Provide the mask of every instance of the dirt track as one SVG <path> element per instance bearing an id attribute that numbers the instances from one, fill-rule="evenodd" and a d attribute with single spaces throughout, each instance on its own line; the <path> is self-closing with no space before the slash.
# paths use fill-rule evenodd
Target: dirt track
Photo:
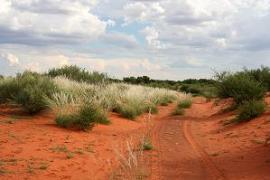
<path id="1" fill-rule="evenodd" d="M 194 139 L 190 130 L 190 126 L 194 118 L 190 118 L 186 116 L 180 117 L 174 117 L 169 115 L 164 118 L 158 123 L 153 132 L 154 136 L 154 141 L 155 145 L 158 150 L 157 155 L 157 160 L 153 169 L 153 174 L 152 179 L 171 179 L 169 180 L 178 179 L 192 180 L 195 179 L 225 179 L 221 171 L 217 168 L 208 155 L 200 146 Z"/>
<path id="2" fill-rule="evenodd" d="M 237 126 L 226 128 L 220 123 L 221 118 L 223 120 L 231 116 L 227 114 L 218 115 L 217 113 L 222 107 L 214 106 L 213 103 L 196 100 L 191 109 L 187 110 L 185 116 L 171 116 L 169 110 L 163 118 L 158 120 L 156 126 L 153 131 L 153 143 L 155 147 L 152 157 L 152 171 L 151 179 L 156 180 L 209 180 L 238 179 L 256 180 L 267 179 L 270 174 L 268 161 L 269 157 L 269 147 L 259 144 L 250 143 L 254 137 L 264 137 L 264 134 L 256 135 L 251 135 L 254 130 L 253 123 L 257 126 L 261 124 L 269 126 L 266 123 L 255 120 L 253 122 L 244 124 Z M 228 134 L 238 134 L 229 138 Z M 261 128 L 257 133 L 264 133 Z"/>

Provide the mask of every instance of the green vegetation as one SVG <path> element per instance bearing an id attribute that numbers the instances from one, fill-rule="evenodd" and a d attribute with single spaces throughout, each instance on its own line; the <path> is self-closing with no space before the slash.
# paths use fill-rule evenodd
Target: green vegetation
<path id="1" fill-rule="evenodd" d="M 65 66 L 60 68 L 56 68 L 49 70 L 48 74 L 51 78 L 52 77 L 62 76 L 67 78 L 73 80 L 80 82 L 92 83 L 93 84 L 102 83 L 106 81 L 108 81 L 108 79 L 107 75 L 102 73 L 96 72 L 90 72 L 77 66 L 73 65 L 69 66 Z"/>
<path id="2" fill-rule="evenodd" d="M 46 108 L 47 104 L 46 103 L 46 98 L 50 98 L 53 93 L 57 91 L 57 87 L 51 79 L 45 76 L 40 75 L 32 72 L 27 71 L 22 74 L 18 74 L 15 78 L 7 78 L 0 81 L 0 103 L 14 103 L 20 105 L 27 111 L 31 114 L 36 113 Z"/>
<path id="3" fill-rule="evenodd" d="M 190 108 L 192 105 L 192 101 L 191 97 L 186 97 L 181 99 L 180 98 L 179 102 L 178 102 L 176 107 L 172 114 L 173 115 L 183 115 L 185 114 L 185 110 L 184 109 Z"/>
<path id="4" fill-rule="evenodd" d="M 84 105 L 78 112 L 70 114 L 66 114 L 60 115 L 57 116 L 56 121 L 57 125 L 58 125 L 65 128 L 75 128 L 73 127 L 83 130 L 88 130 L 93 128 L 96 122 L 97 123 L 104 123 L 108 124 L 109 121 L 108 120 L 105 114 L 101 110 L 96 107 L 92 105 Z"/>
<path id="5" fill-rule="evenodd" d="M 243 105 L 239 107 L 239 115 L 237 117 L 236 121 L 239 122 L 248 121 L 259 116 L 260 115 L 265 111 L 265 103 L 262 101 L 255 101 L 253 100 L 248 102 L 243 104 Z"/>
<path id="6" fill-rule="evenodd" d="M 189 79 L 181 81 L 163 80 L 158 80 L 150 79 L 150 78 L 146 76 L 141 76 L 143 77 L 127 77 L 123 78 L 123 82 L 131 84 L 142 85 L 152 87 L 165 88 L 173 90 L 180 91 L 187 93 L 190 93 L 196 96 L 197 95 L 204 96 L 208 98 L 211 98 L 216 96 L 216 90 L 215 85 L 216 81 L 211 79 Z M 166 105 L 166 103 L 163 104 Z"/>
<path id="7" fill-rule="evenodd" d="M 244 73 L 249 75 L 254 78 L 257 82 L 259 82 L 268 90 L 270 90 L 270 68 L 268 67 L 266 67 L 262 66 L 262 67 L 258 69 L 252 70 L 245 69 L 244 72 Z"/>
<path id="8" fill-rule="evenodd" d="M 185 114 L 185 110 L 182 108 L 176 107 L 172 114 L 173 115 L 177 116 L 178 115 L 184 115 Z"/>
<path id="9" fill-rule="evenodd" d="M 234 107 L 238 109 L 239 114 L 237 115 L 236 122 L 248 121 L 259 116 L 265 111 L 265 107 L 264 98 L 266 91 L 269 90 L 270 85 L 269 81 L 270 75 L 270 69 L 266 67 L 261 67 L 260 69 L 252 70 L 245 69 L 242 71 L 234 73 L 224 72 L 216 75 L 217 79 L 217 93 L 220 98 L 233 98 L 235 103 Z"/>
<path id="10" fill-rule="evenodd" d="M 190 108 L 192 106 L 192 102 L 191 98 L 186 98 L 188 99 L 184 99 L 180 101 L 177 105 L 177 107 L 185 109 L 186 108 Z"/>
<path id="11" fill-rule="evenodd" d="M 145 139 L 142 145 L 143 150 L 148 151 L 153 149 L 153 146 L 151 141 L 148 137 L 147 139 Z"/>
<path id="12" fill-rule="evenodd" d="M 217 88 L 218 96 L 222 98 L 227 98 L 232 97 L 237 105 L 240 105 L 248 101 L 253 100 L 260 100 L 264 97 L 265 91 L 266 93 L 265 89 L 260 82 L 257 81 L 247 73 L 241 72 L 239 72 L 234 74 L 228 73 L 225 72 L 217 75 L 218 79 Z"/>

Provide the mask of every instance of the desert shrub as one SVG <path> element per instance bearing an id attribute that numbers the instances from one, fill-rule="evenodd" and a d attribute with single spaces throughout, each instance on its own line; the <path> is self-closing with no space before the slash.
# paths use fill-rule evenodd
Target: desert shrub
<path id="1" fill-rule="evenodd" d="M 185 112 L 184 109 L 177 106 L 173 112 L 172 115 L 184 115 Z"/>
<path id="2" fill-rule="evenodd" d="M 222 74 L 217 74 L 218 79 L 217 88 L 217 92 L 219 97 L 224 98 L 232 97 L 238 105 L 251 100 L 260 100 L 264 97 L 265 91 L 265 89 L 260 82 L 256 81 L 254 78 L 249 75 L 245 73 L 237 73 L 233 74 L 227 73 L 220 73 Z"/>
<path id="3" fill-rule="evenodd" d="M 73 65 L 69 66 L 65 66 L 60 68 L 56 68 L 49 70 L 48 75 L 52 77 L 63 76 L 69 79 L 74 80 L 80 82 L 85 82 L 95 84 L 99 83 L 103 83 L 109 79 L 107 75 L 102 73 L 96 72 L 90 72 L 77 66 Z"/>
<path id="4" fill-rule="evenodd" d="M 190 108 L 192 105 L 192 100 L 188 98 L 185 99 L 182 100 L 181 99 L 177 105 L 178 108 Z"/>
<path id="5" fill-rule="evenodd" d="M 246 102 L 242 105 L 239 108 L 239 115 L 237 117 L 237 121 L 239 122 L 248 121 L 259 116 L 260 115 L 265 111 L 265 103 L 263 101 L 259 101 L 251 100 L 253 101 Z"/>
<path id="6" fill-rule="evenodd" d="M 180 87 L 180 91 L 187 93 L 189 93 L 195 96 L 202 96 L 208 98 L 212 98 L 216 97 L 216 87 L 213 85 L 216 83 L 212 82 L 214 83 L 202 83 L 188 84 L 184 84 Z"/>
<path id="7" fill-rule="evenodd" d="M 91 130 L 94 126 L 97 123 L 108 124 L 109 122 L 106 115 L 100 108 L 96 107 L 93 105 L 83 105 L 79 110 L 79 111 L 74 113 L 68 114 L 59 114 L 56 118 L 56 122 L 58 126 L 66 128 L 77 128 L 81 130 Z"/>
<path id="8" fill-rule="evenodd" d="M 258 69 L 252 70 L 245 69 L 242 73 L 248 74 L 249 75 L 255 79 L 255 80 L 259 82 L 268 90 L 270 90 L 270 68 L 268 67 L 266 67 L 262 66 L 262 67 Z"/>
<path id="9" fill-rule="evenodd" d="M 13 96 L 17 94 L 19 90 L 17 82 L 15 78 L 6 78 L 0 81 L 0 103 L 6 103 L 10 102 L 13 97 Z"/>
<path id="10" fill-rule="evenodd" d="M 0 85 L 0 101 L 5 103 L 9 102 L 14 103 L 20 105 L 31 114 L 36 113 L 42 110 L 47 107 L 47 103 L 46 98 L 51 96 L 56 90 L 57 92 L 57 87 L 50 78 L 40 75 L 37 73 L 26 71 L 25 73 L 19 74 L 14 78 L 8 78 L 3 81 Z"/>

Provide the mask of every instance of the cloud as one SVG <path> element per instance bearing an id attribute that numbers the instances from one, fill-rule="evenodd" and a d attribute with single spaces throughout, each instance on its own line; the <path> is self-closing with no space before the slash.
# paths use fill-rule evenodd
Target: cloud
<path id="1" fill-rule="evenodd" d="M 244 66 L 251 67 L 257 67 L 262 64 L 269 65 L 270 39 L 268 30 L 270 26 L 270 0 L 214 0 L 117 0 L 113 1 L 107 0 L 0 0 L 0 46 L 1 52 L 14 54 L 18 58 L 19 64 L 12 67 L 24 69 L 24 67 L 29 66 L 42 71 L 54 66 L 60 66 L 64 64 L 78 64 L 82 66 L 108 72 L 118 76 L 123 75 L 148 74 L 154 77 L 180 79 L 184 77 L 209 77 L 212 68 L 217 70 L 230 69 L 236 70 Z M 1 56 L 1 66 L 11 68 L 10 62 Z M 6 71 L 5 67 L 2 71 Z"/>
<path id="2" fill-rule="evenodd" d="M 126 23 L 127 24 L 128 24 L 134 21 L 147 21 L 153 19 L 157 19 L 162 18 L 162 16 L 165 12 L 165 11 L 158 1 L 157 2 L 151 3 L 146 5 L 145 3 L 141 2 L 135 2 L 133 3 L 129 3 L 124 6 L 124 19 Z"/>
<path id="3" fill-rule="evenodd" d="M 11 66 L 15 66 L 19 65 L 19 61 L 18 56 L 17 58 L 14 54 L 8 53 L 0 53 L 0 60 L 2 60 L 8 62 L 9 65 Z"/>
<path id="4" fill-rule="evenodd" d="M 153 48 L 159 49 L 164 48 L 164 47 L 159 40 L 159 33 L 155 28 L 147 26 L 142 32 L 145 36 L 145 38 L 149 46 Z"/>
<path id="5" fill-rule="evenodd" d="M 131 49 L 138 47 L 138 43 L 136 39 L 133 35 L 129 35 L 121 33 L 107 33 L 102 36 L 101 40 L 108 45 L 116 46 L 124 48 Z"/>
<path id="6" fill-rule="evenodd" d="M 56 43 L 62 44 L 74 42 L 82 42 L 91 40 L 101 35 L 105 32 L 107 24 L 91 13 L 94 3 L 87 3 L 87 1 L 79 0 L 72 1 L 70 0 L 65 1 L 59 0 L 53 1 L 55 0 L 29 0 L 25 1 L 11 0 L 0 0 L 1 7 L 0 12 L 0 39 L 6 39 L 0 41 L 2 43 L 15 43 L 19 38 L 18 43 L 31 45 L 36 44 Z M 15 37 L 11 36 L 15 34 Z"/>

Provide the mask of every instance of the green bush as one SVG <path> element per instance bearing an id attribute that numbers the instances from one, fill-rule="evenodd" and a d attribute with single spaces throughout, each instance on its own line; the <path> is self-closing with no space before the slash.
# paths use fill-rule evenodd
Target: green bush
<path id="1" fill-rule="evenodd" d="M 266 67 L 262 66 L 261 68 L 253 70 L 249 70 L 245 69 L 243 73 L 247 74 L 254 78 L 255 80 L 259 82 L 268 90 L 270 90 L 270 68 L 268 67 Z"/>
<path id="2" fill-rule="evenodd" d="M 94 84 L 101 83 L 102 83 L 109 80 L 108 76 L 105 74 L 97 72 L 90 72 L 77 66 L 73 65 L 69 66 L 65 66 L 61 68 L 56 68 L 49 70 L 48 75 L 52 77 L 63 76 L 69 79 L 74 80 L 80 82 L 85 82 Z"/>
<path id="3" fill-rule="evenodd" d="M 177 104 L 178 108 L 190 108 L 192 105 L 192 100 L 190 99 L 183 99 L 185 100 L 181 100 L 178 104 L 178 106 Z"/>
<path id="4" fill-rule="evenodd" d="M 239 122 L 248 121 L 259 116 L 260 115 L 265 111 L 265 103 L 263 101 L 259 101 L 251 100 L 253 101 L 246 102 L 241 106 L 239 108 L 239 115 L 237 117 L 237 121 Z"/>
<path id="5" fill-rule="evenodd" d="M 252 100 L 260 100 L 264 97 L 265 91 L 265 89 L 260 82 L 257 81 L 252 77 L 246 73 L 240 73 L 242 72 L 233 74 L 226 73 L 222 73 L 217 75 L 218 79 L 217 88 L 217 92 L 219 97 L 224 98 L 232 97 L 235 101 L 237 105 L 243 104 L 244 102 Z"/>
<path id="6" fill-rule="evenodd" d="M 183 108 L 177 107 L 176 108 L 173 112 L 172 115 L 184 115 L 185 112 Z"/>
<path id="7" fill-rule="evenodd" d="M 42 110 L 47 107 L 47 103 L 46 98 L 51 96 L 55 92 L 57 91 L 57 87 L 50 78 L 32 72 L 26 71 L 25 73 L 19 74 L 14 78 L 8 78 L 4 80 L 0 83 L 0 103 L 15 103 L 22 106 L 27 111 L 32 114 L 36 113 Z"/>
<path id="8" fill-rule="evenodd" d="M 84 105 L 78 112 L 71 114 L 62 114 L 57 116 L 56 118 L 56 122 L 58 126 L 66 128 L 77 128 L 81 130 L 91 130 L 97 122 L 98 123 L 107 124 L 110 122 L 107 118 L 106 113 L 99 108 L 92 105 Z"/>

